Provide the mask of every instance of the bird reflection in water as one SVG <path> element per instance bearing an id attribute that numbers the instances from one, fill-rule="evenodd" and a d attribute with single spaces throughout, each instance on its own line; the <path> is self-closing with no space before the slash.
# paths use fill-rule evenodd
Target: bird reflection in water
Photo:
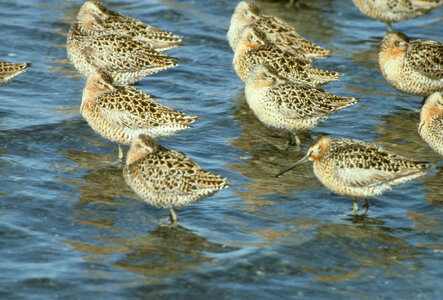
<path id="1" fill-rule="evenodd" d="M 304 244 L 304 248 L 312 249 L 309 260 L 296 262 L 296 267 L 305 271 L 318 281 L 333 283 L 351 281 L 366 277 L 375 271 L 390 274 L 391 277 L 398 276 L 402 277 L 407 273 L 420 270 L 421 266 L 417 258 L 421 248 L 410 244 L 404 239 L 395 234 L 395 230 L 385 225 L 384 221 L 359 215 L 346 218 L 352 224 L 333 224 L 329 223 L 320 225 L 316 228 L 316 237 Z M 316 257 L 327 257 L 330 263 L 328 268 L 315 263 Z"/>
<path id="2" fill-rule="evenodd" d="M 313 172 L 306 166 L 302 166 L 303 171 L 290 178 L 280 178 L 283 180 L 277 180 L 272 176 L 288 163 L 288 161 L 300 158 L 302 154 L 287 148 L 284 137 L 287 136 L 282 132 L 275 131 L 264 127 L 247 106 L 244 93 L 240 91 L 236 99 L 233 114 L 236 121 L 241 124 L 242 128 L 241 134 L 229 143 L 246 154 L 240 157 L 241 163 L 233 163 L 227 164 L 230 168 L 239 172 L 244 176 L 252 180 L 252 182 L 248 182 L 244 185 L 250 192 L 240 192 L 236 190 L 244 201 L 248 201 L 253 198 L 258 199 L 257 195 L 268 195 L 277 194 L 290 195 L 295 189 L 300 188 L 304 189 L 319 186 L 315 180 L 307 180 L 305 175 Z M 305 132 L 300 134 L 302 145 L 309 142 L 309 133 Z"/>
<path id="3" fill-rule="evenodd" d="M 169 276 L 182 273 L 189 269 L 197 268 L 202 264 L 213 260 L 216 254 L 232 252 L 238 248 L 210 241 L 179 225 L 173 226 L 166 226 L 160 225 L 146 234 L 136 234 L 132 232 L 122 232 L 121 228 L 116 228 L 108 235 L 103 234 L 96 238 L 81 242 L 75 241 L 63 241 L 77 251 L 84 253 L 83 260 L 90 262 L 103 262 L 112 264 L 115 268 L 122 269 L 137 275 L 142 275 L 147 277 L 136 277 L 139 281 L 134 283 L 134 278 L 128 277 L 128 285 L 146 284 L 161 281 Z M 107 277 L 112 276 L 112 269 L 109 274 L 92 271 L 99 276 Z"/>
<path id="4" fill-rule="evenodd" d="M 72 185 L 80 192 L 78 204 L 83 204 L 91 202 L 100 203 L 106 205 L 123 205 L 123 201 L 115 200 L 119 198 L 128 198 L 139 201 L 137 197 L 132 195 L 130 188 L 125 183 L 121 173 L 122 167 L 118 164 L 109 164 L 116 158 L 113 153 L 104 155 L 85 151 L 67 150 L 60 150 L 65 156 L 76 164 L 74 167 L 62 167 L 67 171 L 72 172 L 72 174 L 83 174 L 80 178 L 60 179 L 61 181 Z"/>

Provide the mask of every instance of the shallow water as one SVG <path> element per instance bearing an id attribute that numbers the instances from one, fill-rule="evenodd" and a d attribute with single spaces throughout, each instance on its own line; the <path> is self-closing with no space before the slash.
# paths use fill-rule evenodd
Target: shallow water
<path id="1" fill-rule="evenodd" d="M 0 89 L 0 273 L 0 299 L 38 299 L 59 298 L 98 299 L 109 297 L 113 299 L 162 298 L 197 299 L 211 297 L 218 299 L 291 298 L 412 298 L 435 299 L 443 297 L 443 245 L 442 241 L 443 209 L 442 168 L 435 167 L 424 177 L 400 186 L 371 200 L 367 216 L 353 216 L 351 198 L 331 194 L 315 177 L 309 162 L 277 179 L 272 176 L 304 153 L 284 150 L 285 138 L 280 133 L 265 129 L 247 108 L 242 83 L 236 76 L 231 64 L 233 55 L 225 37 L 236 1 L 220 0 L 106 1 L 108 7 L 162 28 L 185 35 L 186 45 L 167 53 L 180 59 L 180 66 L 146 78 L 138 83 L 137 87 L 157 97 L 160 103 L 203 118 L 190 130 L 159 141 L 163 146 L 183 151 L 204 168 L 232 179 L 232 187 L 178 212 L 181 227 L 168 227 L 168 212 L 145 205 L 124 183 L 121 167 L 115 163 L 117 147 L 93 132 L 78 113 L 84 81 L 66 59 L 66 35 L 82 1 L 5 0 L 0 2 L 0 59 L 15 62 L 33 62 L 31 69 Z M 341 0 L 305 1 L 296 11 L 284 8 L 285 1 L 259 1 L 265 13 L 277 15 L 290 21 L 302 35 L 332 49 L 335 56 L 315 62 L 316 66 L 345 73 L 341 80 L 324 86 L 329 91 L 340 95 L 360 97 L 360 102 L 332 116 L 312 131 L 301 136 L 303 152 L 317 136 L 328 135 L 359 138 L 376 143 L 400 154 L 441 164 L 441 157 L 429 149 L 416 133 L 421 99 L 397 92 L 383 78 L 377 65 L 377 48 L 386 26 L 362 16 L 351 1 Z M 443 7 L 423 17 L 392 25 L 396 29 L 411 36 L 442 41 Z"/>

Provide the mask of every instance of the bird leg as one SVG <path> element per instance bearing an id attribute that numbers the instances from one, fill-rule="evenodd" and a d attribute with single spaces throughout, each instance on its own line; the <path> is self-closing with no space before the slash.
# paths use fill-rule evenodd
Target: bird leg
<path id="1" fill-rule="evenodd" d="M 171 223 L 172 225 L 176 225 L 178 223 L 178 219 L 176 214 L 172 207 L 168 210 L 170 210 L 170 217 Z"/>
<path id="2" fill-rule="evenodd" d="M 300 140 L 298 136 L 296 134 L 289 132 L 288 137 L 288 147 L 290 146 L 294 146 L 296 147 L 296 151 L 300 151 L 301 150 L 300 145 Z"/>
<path id="3" fill-rule="evenodd" d="M 390 22 L 386 22 L 387 28 L 387 32 L 392 32 L 392 28 L 391 27 Z"/>
<path id="4" fill-rule="evenodd" d="M 352 200 L 354 201 L 353 204 L 353 209 L 355 214 L 358 214 L 359 209 L 358 206 L 357 199 L 355 198 Z"/>
<path id="5" fill-rule="evenodd" d="M 118 152 L 119 152 L 118 156 L 118 160 L 122 161 L 123 159 L 123 152 L 122 148 L 120 144 L 118 144 Z"/>
<path id="6" fill-rule="evenodd" d="M 365 205 L 364 203 L 365 210 L 364 214 L 367 214 L 369 208 L 369 204 L 367 199 L 365 197 L 364 201 L 365 199 Z"/>

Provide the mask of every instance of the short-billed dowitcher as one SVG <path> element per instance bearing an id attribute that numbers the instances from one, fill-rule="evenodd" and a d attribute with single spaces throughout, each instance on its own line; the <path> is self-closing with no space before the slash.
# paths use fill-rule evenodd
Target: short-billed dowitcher
<path id="1" fill-rule="evenodd" d="M 352 0 L 354 3 L 362 13 L 369 17 L 386 23 L 389 32 L 391 30 L 390 22 L 400 22 L 409 19 L 416 18 L 429 12 L 433 9 L 443 4 L 443 0 Z"/>
<path id="2" fill-rule="evenodd" d="M 313 59 L 322 58 L 330 54 L 330 50 L 317 45 L 310 41 L 300 36 L 293 27 L 283 20 L 277 17 L 272 16 L 262 15 L 259 8 L 255 3 L 248 1 L 241 1 L 236 7 L 232 16 L 230 26 L 227 35 L 229 43 L 234 52 L 236 48 L 242 32 L 246 26 L 250 25 L 256 27 L 264 33 L 269 41 L 278 44 L 285 44 L 305 55 L 305 57 L 311 60 Z"/>
<path id="3" fill-rule="evenodd" d="M 91 16 L 100 21 L 101 27 L 96 27 L 90 34 L 106 34 L 123 35 L 128 36 L 136 40 L 149 43 L 156 51 L 165 51 L 170 49 L 179 47 L 182 43 L 182 36 L 147 25 L 141 21 L 119 13 L 107 9 L 101 1 L 93 0 L 87 0 L 82 6 L 79 11 L 77 18 L 80 24 L 83 24 L 83 20 L 87 20 Z"/>
<path id="4" fill-rule="evenodd" d="M 260 121 L 265 125 L 271 128 L 278 129 L 288 132 L 290 137 L 290 142 L 294 142 L 293 137 L 298 148 L 300 143 L 297 136 L 294 136 L 298 131 L 307 130 L 316 126 L 321 121 L 325 119 L 330 115 L 343 108 L 358 102 L 358 98 L 347 98 L 338 96 L 331 94 L 320 88 L 317 88 L 303 81 L 292 81 L 279 76 L 276 70 L 270 66 L 262 65 L 257 65 L 252 71 L 246 82 L 245 92 L 248 105 Z"/>
<path id="5" fill-rule="evenodd" d="M 257 27 L 247 26 L 243 31 L 236 48 L 233 60 L 233 66 L 238 76 L 245 82 L 254 66 L 258 64 L 264 64 L 269 65 L 276 69 L 280 75 L 289 79 L 302 80 L 310 83 L 314 85 L 320 85 L 331 81 L 338 80 L 341 73 L 319 69 L 312 66 L 306 58 L 302 54 L 298 54 L 294 51 L 287 51 L 276 44 L 268 43 L 265 36 Z"/>
<path id="6" fill-rule="evenodd" d="M 26 71 L 27 68 L 31 66 L 31 63 L 16 63 L 4 62 L 0 61 L 0 86 L 5 84 L 13 78 L 18 75 Z"/>
<path id="7" fill-rule="evenodd" d="M 381 42 L 379 54 L 379 63 L 381 71 L 386 80 L 395 88 L 402 92 L 422 96 L 427 96 L 434 92 L 443 90 L 443 44 L 435 41 L 415 39 L 410 39 L 404 34 L 397 32 L 388 32 Z"/>
<path id="8" fill-rule="evenodd" d="M 188 125 L 198 119 L 198 117 L 184 114 L 184 113 L 171 109 L 152 100 L 151 96 L 133 87 L 114 85 L 111 77 L 103 71 L 96 71 L 89 76 L 83 92 L 82 102 L 80 110 L 83 116 L 93 130 L 100 134 L 105 138 L 119 144 L 119 158 L 122 158 L 122 154 L 120 144 L 129 144 L 140 134 L 147 134 L 154 138 L 169 136 L 192 127 Z"/>
<path id="9" fill-rule="evenodd" d="M 438 153 L 443 156 L 443 92 L 435 92 L 427 98 L 421 110 L 420 115 L 420 122 L 418 131 L 423 140 L 428 143 L 431 148 Z"/>
<path id="10" fill-rule="evenodd" d="M 86 77 L 97 69 L 102 69 L 107 71 L 118 84 L 129 84 L 141 79 L 144 77 L 178 65 L 178 60 L 155 50 L 147 43 L 134 40 L 130 37 L 111 34 L 101 35 L 91 35 L 89 32 L 93 28 L 102 26 L 101 21 L 89 15 L 82 25 L 77 21 L 72 25 L 68 34 L 67 45 L 67 51 L 69 59 L 73 62 L 74 66 Z M 83 29 L 88 27 L 90 30 Z"/>
<path id="11" fill-rule="evenodd" d="M 425 171 L 431 166 L 426 162 L 413 160 L 387 151 L 380 147 L 362 140 L 342 138 L 322 137 L 313 142 L 309 148 L 306 155 L 300 160 L 288 168 L 280 172 L 277 176 L 281 175 L 307 159 L 313 162 L 313 167 L 314 173 L 321 183 L 333 192 L 337 194 L 348 196 L 354 198 L 354 213 L 358 212 L 357 198 L 365 198 L 366 212 L 368 208 L 367 199 L 391 189 L 392 187 L 416 178 L 425 174 Z"/>
<path id="12" fill-rule="evenodd" d="M 196 163 L 183 153 L 176 150 L 167 149 L 156 143 L 154 139 L 146 135 L 139 135 L 132 143 L 128 152 L 126 160 L 126 164 L 123 170 L 123 176 L 128 185 L 146 202 L 151 205 L 161 208 L 170 208 L 171 223 L 177 223 L 178 220 L 173 208 L 179 208 L 196 202 L 216 192 L 229 186 L 229 180 L 218 175 L 209 172 L 203 169 Z"/>

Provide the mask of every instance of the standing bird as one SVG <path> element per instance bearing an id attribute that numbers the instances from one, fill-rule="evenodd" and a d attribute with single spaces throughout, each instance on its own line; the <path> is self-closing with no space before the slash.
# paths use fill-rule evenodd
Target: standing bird
<path id="1" fill-rule="evenodd" d="M 183 153 L 171 149 L 167 149 L 156 143 L 154 139 L 146 135 L 139 135 L 132 143 L 127 155 L 126 164 L 123 170 L 123 175 L 126 182 L 144 201 L 151 205 L 161 208 L 169 208 L 170 212 L 171 223 L 177 223 L 178 220 L 173 208 L 179 208 L 196 202 L 220 190 L 228 187 L 230 183 L 229 180 L 220 176 L 209 172 L 203 169 Z"/>
<path id="2" fill-rule="evenodd" d="M 299 54 L 295 51 L 288 51 L 276 44 L 268 43 L 264 34 L 258 28 L 251 26 L 247 26 L 243 31 L 236 48 L 233 60 L 233 65 L 236 72 L 243 82 L 245 82 L 254 66 L 260 64 L 270 65 L 278 71 L 280 76 L 293 80 L 300 80 L 308 82 L 313 85 L 319 85 L 338 80 L 341 73 L 315 68 L 309 62 L 302 54 Z"/>
<path id="3" fill-rule="evenodd" d="M 300 160 L 288 168 L 280 172 L 277 177 L 290 170 L 300 163 L 308 159 L 314 162 L 313 167 L 314 173 L 321 183 L 334 193 L 351 197 L 354 199 L 354 212 L 358 214 L 358 209 L 357 198 L 365 198 L 366 213 L 368 209 L 367 198 L 379 195 L 395 186 L 416 178 L 425 174 L 425 171 L 431 166 L 426 162 L 413 160 L 391 153 L 376 145 L 361 140 L 344 138 L 322 137 L 313 142 L 309 148 L 307 154 Z"/>
<path id="4" fill-rule="evenodd" d="M 434 92 L 443 90 L 443 44 L 435 41 L 416 39 L 410 39 L 405 35 L 399 32 L 389 32 L 384 37 L 381 42 L 379 53 L 379 63 L 381 71 L 386 80 L 395 88 L 402 92 L 422 96 L 428 96 Z"/>
<path id="5" fill-rule="evenodd" d="M 128 36 L 135 40 L 148 43 L 157 51 L 166 51 L 170 49 L 179 47 L 182 43 L 182 36 L 147 25 L 141 21 L 119 13 L 107 9 L 101 1 L 93 0 L 88 0 L 80 8 L 77 18 L 79 22 L 92 16 L 92 17 L 101 22 L 101 28 L 97 29 L 92 33 L 96 35 L 111 34 Z"/>
<path id="6" fill-rule="evenodd" d="M 310 41 L 300 36 L 293 27 L 283 20 L 279 18 L 272 16 L 261 15 L 260 9 L 258 7 L 254 2 L 242 1 L 237 5 L 231 18 L 230 26 L 227 35 L 229 43 L 234 52 L 235 51 L 243 30 L 249 25 L 256 27 L 264 33 L 270 42 L 278 44 L 284 44 L 304 55 L 304 56 L 310 60 L 321 58 L 330 55 L 330 50 L 317 45 Z"/>
<path id="7" fill-rule="evenodd" d="M 392 31 L 390 24 L 392 22 L 400 22 L 409 19 L 416 18 L 429 12 L 436 7 L 443 5 L 443 0 L 352 0 L 359 10 L 364 14 L 369 17 L 386 23 L 388 31 Z"/>
<path id="8" fill-rule="evenodd" d="M 31 66 L 31 63 L 19 63 L 1 62 L 0 60 L 0 86 L 5 84 L 13 78 L 18 75 L 26 71 L 27 68 Z"/>
<path id="9" fill-rule="evenodd" d="M 97 69 L 102 69 L 109 73 L 117 84 L 129 84 L 138 81 L 144 77 L 178 65 L 178 60 L 155 50 L 151 47 L 149 43 L 134 40 L 129 36 L 110 34 L 95 35 L 96 30 L 102 30 L 103 26 L 103 22 L 89 14 L 86 18 L 78 19 L 72 25 L 68 33 L 67 46 L 67 53 L 69 58 L 76 68 L 86 77 L 87 77 Z"/>
<path id="10" fill-rule="evenodd" d="M 103 71 L 97 71 L 89 76 L 85 87 L 83 93 L 82 101 L 80 110 L 84 118 L 95 132 L 107 139 L 119 143 L 119 159 L 123 159 L 123 154 L 121 150 L 120 144 L 131 144 L 132 140 L 142 134 L 146 134 L 154 138 L 169 136 L 192 127 L 189 124 L 194 122 L 199 117 L 184 114 L 184 113 L 171 109 L 152 100 L 151 96 L 135 88 L 127 86 L 120 86 L 114 85 L 111 77 Z"/>
<path id="11" fill-rule="evenodd" d="M 438 153 L 443 156 L 443 92 L 435 92 L 427 98 L 421 110 L 420 115 L 420 122 L 418 131 L 423 140 L 428 143 L 431 148 Z"/>
<path id="12" fill-rule="evenodd" d="M 285 131 L 289 133 L 289 144 L 295 144 L 299 148 L 300 142 L 296 134 L 298 131 L 307 130 L 315 127 L 319 122 L 324 120 L 330 115 L 343 108 L 358 102 L 358 98 L 347 98 L 338 96 L 331 94 L 320 88 L 317 88 L 303 81 L 292 81 L 279 76 L 276 70 L 270 66 L 262 65 L 257 65 L 252 71 L 246 82 L 245 88 L 246 100 L 250 108 L 261 122 L 268 127 Z"/>

